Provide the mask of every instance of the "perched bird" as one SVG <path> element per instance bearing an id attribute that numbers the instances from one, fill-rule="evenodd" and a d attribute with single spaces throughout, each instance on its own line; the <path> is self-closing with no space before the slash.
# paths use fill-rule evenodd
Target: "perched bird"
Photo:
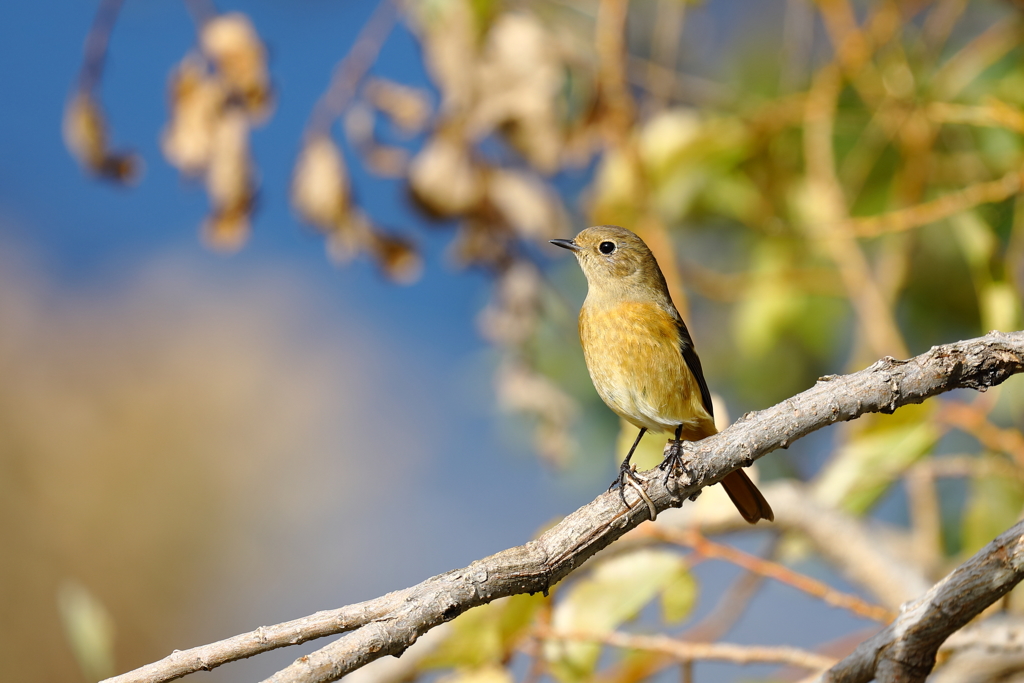
<path id="1" fill-rule="evenodd" d="M 573 239 L 554 239 L 550 243 L 573 251 L 588 281 L 588 293 L 579 316 L 579 332 L 588 370 L 599 395 L 614 412 L 641 430 L 621 466 L 617 485 L 623 489 L 628 479 L 636 481 L 629 461 L 645 432 L 674 432 L 676 442 L 698 440 L 716 433 L 711 398 L 691 336 L 672 301 L 663 275 L 649 247 L 634 233 L 618 226 L 598 226 L 585 229 Z M 746 521 L 753 524 L 761 519 L 774 520 L 773 512 L 761 493 L 742 470 L 736 470 L 722 480 L 725 490 Z"/>

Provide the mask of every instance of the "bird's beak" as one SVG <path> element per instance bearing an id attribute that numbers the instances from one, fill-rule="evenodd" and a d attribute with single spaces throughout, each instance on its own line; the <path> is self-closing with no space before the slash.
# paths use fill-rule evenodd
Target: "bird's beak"
<path id="1" fill-rule="evenodd" d="M 548 241 L 555 245 L 572 251 L 577 252 L 581 251 L 581 247 L 576 244 L 574 240 L 568 239 L 553 239 Z"/>

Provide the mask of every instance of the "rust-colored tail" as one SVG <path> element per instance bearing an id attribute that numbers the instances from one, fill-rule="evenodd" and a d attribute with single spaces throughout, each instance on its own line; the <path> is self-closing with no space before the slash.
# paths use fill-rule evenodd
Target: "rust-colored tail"
<path id="1" fill-rule="evenodd" d="M 741 468 L 726 476 L 721 482 L 730 498 L 745 520 L 751 524 L 756 524 L 761 518 L 770 521 L 774 521 L 774 514 L 770 506 L 759 490 Z"/>

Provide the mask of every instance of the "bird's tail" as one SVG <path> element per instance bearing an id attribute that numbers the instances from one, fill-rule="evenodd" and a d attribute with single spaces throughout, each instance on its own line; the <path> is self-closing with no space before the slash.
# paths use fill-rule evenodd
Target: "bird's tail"
<path id="1" fill-rule="evenodd" d="M 752 525 L 762 519 L 770 521 L 774 521 L 774 514 L 770 506 L 759 490 L 742 469 L 738 469 L 724 478 L 721 482 L 730 498 L 745 520 Z"/>

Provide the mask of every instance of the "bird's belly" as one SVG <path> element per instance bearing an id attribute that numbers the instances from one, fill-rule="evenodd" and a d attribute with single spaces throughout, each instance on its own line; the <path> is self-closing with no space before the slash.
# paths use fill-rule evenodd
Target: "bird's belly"
<path id="1" fill-rule="evenodd" d="M 713 421 L 701 402 L 700 390 L 681 353 L 678 334 L 671 320 L 663 321 L 634 305 L 617 307 L 613 312 L 590 311 L 586 317 L 581 317 L 581 334 L 587 365 L 596 389 L 603 400 L 614 412 L 637 427 L 644 427 L 653 432 L 673 431 L 681 424 L 688 430 L 700 426 L 713 432 Z"/>

